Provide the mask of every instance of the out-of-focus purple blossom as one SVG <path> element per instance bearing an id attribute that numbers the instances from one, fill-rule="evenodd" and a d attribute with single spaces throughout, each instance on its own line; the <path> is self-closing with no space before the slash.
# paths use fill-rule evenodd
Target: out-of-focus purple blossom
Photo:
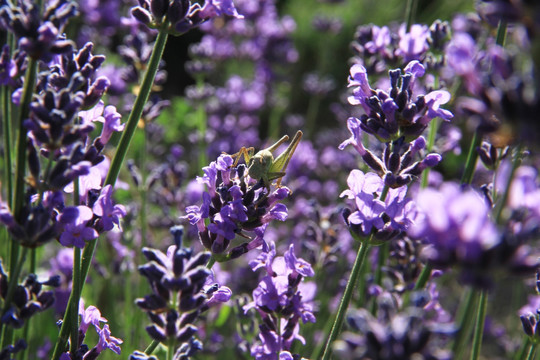
<path id="1" fill-rule="evenodd" d="M 42 15 L 38 4 L 27 0 L 20 0 L 15 3 L 11 2 L 4 3 L 0 9 L 0 25 L 3 30 L 13 32 L 17 39 L 19 39 L 19 48 L 34 59 L 46 62 L 50 61 L 55 55 L 70 52 L 74 46 L 73 42 L 62 37 L 63 30 L 69 18 L 78 14 L 76 3 L 68 0 L 56 0 L 47 3 Z"/>
<path id="2" fill-rule="evenodd" d="M 513 234 L 498 234 L 496 226 L 490 216 L 490 209 L 488 202 L 473 190 L 463 190 L 455 183 L 445 183 L 437 190 L 428 188 L 420 191 L 416 199 L 416 203 L 420 214 L 416 221 L 415 226 L 408 231 L 410 235 L 424 240 L 427 246 L 424 250 L 425 255 L 435 267 L 446 267 L 456 264 L 462 269 L 462 280 L 466 283 L 481 287 L 487 287 L 491 286 L 490 273 L 492 267 L 504 267 L 508 272 L 520 274 L 534 271 L 538 265 L 538 261 L 530 252 L 529 248 Z"/>
<path id="3" fill-rule="evenodd" d="M 312 25 L 314 29 L 321 32 L 326 33 L 326 32 L 334 34 L 338 34 L 341 30 L 343 26 L 342 21 L 338 18 L 334 18 L 322 16 L 315 16 L 312 21 Z"/>
<path id="4" fill-rule="evenodd" d="M 389 301 L 385 298 L 381 313 L 376 318 L 364 309 L 350 311 L 347 320 L 351 330 L 343 333 L 340 339 L 334 343 L 333 353 L 341 359 L 347 360 L 368 358 L 381 360 L 421 358 L 443 360 L 448 360 L 452 358 L 451 354 L 443 349 L 446 339 L 456 331 L 451 324 L 439 323 L 435 321 L 426 320 L 426 315 L 424 309 L 412 306 L 400 311 Z"/>
<path id="5" fill-rule="evenodd" d="M 413 24 L 408 32 L 404 23 L 399 30 L 399 47 L 395 54 L 404 58 L 404 62 L 409 62 L 413 60 L 420 60 L 429 48 L 428 39 L 430 35 L 430 32 L 428 27 L 424 25 Z"/>
<path id="6" fill-rule="evenodd" d="M 9 45 L 5 44 L 2 48 L 0 55 L 0 85 L 13 85 L 16 83 L 14 79 L 18 73 L 18 69 L 16 64 L 14 60 L 10 56 L 10 50 Z"/>
<path id="7" fill-rule="evenodd" d="M 458 32 L 452 36 L 452 39 L 446 49 L 446 57 L 448 65 L 455 75 L 459 75 L 465 79 L 465 85 L 467 89 L 471 94 L 476 95 L 480 93 L 482 86 L 478 71 L 476 66 L 479 56 L 481 56 L 474 40 L 469 34 L 462 32 Z"/>
<path id="8" fill-rule="evenodd" d="M 143 24 L 152 29 L 159 29 L 165 25 L 169 33 L 176 35 L 180 35 L 198 26 L 208 20 L 219 16 L 226 15 L 239 19 L 243 18 L 236 9 L 232 0 L 206 0 L 203 6 L 197 3 L 192 3 L 188 0 L 175 0 L 170 2 L 161 0 L 141 0 L 138 6 L 132 8 L 131 13 L 133 17 Z M 163 24 L 165 19 L 168 24 Z"/>
<path id="9" fill-rule="evenodd" d="M 310 322 L 315 322 L 311 300 L 314 295 L 314 289 L 302 288 L 302 279 L 306 276 L 313 276 L 314 272 L 309 263 L 302 259 L 295 256 L 294 251 L 294 246 L 290 245 L 289 249 L 284 256 L 275 257 L 275 247 L 272 243 L 268 250 L 260 254 L 256 260 L 249 263 L 254 271 L 260 268 L 266 269 L 267 275 L 262 278 L 258 286 L 253 292 L 253 302 L 243 306 L 245 313 L 254 307 L 263 319 L 263 323 L 259 327 L 259 337 L 260 343 L 255 343 L 251 349 L 251 355 L 258 359 L 266 359 L 289 356 L 293 341 L 297 339 L 304 343 L 304 339 L 299 333 L 299 320 L 302 319 L 303 323 Z"/>
<path id="10" fill-rule="evenodd" d="M 315 73 L 310 73 L 304 77 L 303 85 L 304 89 L 308 94 L 319 97 L 323 97 L 335 89 L 336 85 L 334 80 L 330 77 L 322 77 Z"/>

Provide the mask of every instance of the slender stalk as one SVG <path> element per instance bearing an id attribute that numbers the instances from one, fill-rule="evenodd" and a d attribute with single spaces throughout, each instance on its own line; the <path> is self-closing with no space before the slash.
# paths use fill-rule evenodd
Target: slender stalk
<path id="1" fill-rule="evenodd" d="M 474 173 L 478 156 L 476 149 L 481 143 L 482 139 L 482 136 L 477 129 L 474 134 L 469 149 L 464 172 L 462 176 L 461 183 L 464 184 L 471 184 Z"/>
<path id="2" fill-rule="evenodd" d="M 504 20 L 500 20 L 497 31 L 496 40 L 496 44 L 501 45 L 499 46 L 504 46 L 506 38 L 507 28 L 507 22 Z"/>
<path id="3" fill-rule="evenodd" d="M 150 356 L 157 347 L 160 343 L 159 341 L 155 340 L 153 340 L 151 344 L 144 350 L 144 353 Z"/>
<path id="4" fill-rule="evenodd" d="M 79 341 L 78 337 L 79 331 L 79 319 L 78 314 L 79 302 L 81 294 L 81 249 L 75 246 L 73 250 L 74 251 L 73 274 L 72 291 L 74 300 L 71 306 L 71 311 L 72 317 L 65 323 L 69 323 L 71 331 L 70 330 L 71 336 L 70 353 L 74 355 L 79 346 Z"/>
<path id="5" fill-rule="evenodd" d="M 414 290 L 418 290 L 423 289 L 426 285 L 431 275 L 433 269 L 432 265 L 428 262 L 427 262 L 421 272 L 414 287 Z"/>
<path id="6" fill-rule="evenodd" d="M 429 131 L 428 140 L 426 146 L 426 150 L 430 152 L 433 147 L 435 142 L 436 135 L 439 127 L 439 120 L 438 118 L 431 120 L 429 127 Z M 421 188 L 426 188 L 428 184 L 428 180 L 430 169 L 430 167 L 428 167 L 423 171 L 422 175 L 421 184 Z"/>
<path id="7" fill-rule="evenodd" d="M 164 27 L 158 34 L 149 62 L 148 67 L 143 79 L 139 92 L 127 121 L 125 129 L 118 146 L 117 151 L 113 159 L 104 184 L 114 186 L 127 153 L 132 138 L 136 129 L 137 125 L 149 96 L 167 40 L 168 34 Z M 80 300 L 74 296 L 72 291 L 68 303 L 62 326 L 55 347 L 52 360 L 58 360 L 65 347 L 67 340 L 69 326 L 66 325 L 71 316 L 77 316 L 72 313 L 74 303 Z M 90 241 L 86 244 L 82 254 L 79 297 L 86 279 L 97 244 L 98 238 Z"/>
<path id="8" fill-rule="evenodd" d="M 469 288 L 466 293 L 464 301 L 461 302 L 457 317 L 456 322 L 460 326 L 452 347 L 452 351 L 454 358 L 458 359 L 462 358 L 462 354 L 466 347 L 466 342 L 469 338 L 473 321 L 473 314 L 478 298 L 478 293 Z"/>
<path id="9" fill-rule="evenodd" d="M 214 256 L 211 256 L 211 257 L 206 267 L 209 269 L 212 269 L 213 265 L 215 264 L 216 260 Z"/>
<path id="10" fill-rule="evenodd" d="M 12 207 L 13 193 L 12 160 L 13 153 L 12 155 L 11 128 L 11 100 L 8 86 L 3 86 L 1 89 L 1 95 L 3 130 L 4 152 L 5 174 L 4 174 L 6 182 L 5 184 L 7 193 L 8 204 Z"/>
<path id="11" fill-rule="evenodd" d="M 519 351 L 519 352 L 516 353 L 513 358 L 515 360 L 522 360 L 526 359 L 526 357 L 529 351 L 529 349 L 532 344 L 529 337 L 527 336 L 523 338 L 523 343 Z"/>
<path id="12" fill-rule="evenodd" d="M 536 353 L 536 349 L 538 345 L 533 343 L 530 347 L 527 355 L 526 360 L 533 360 L 535 357 Z"/>
<path id="13" fill-rule="evenodd" d="M 337 337 L 341 329 L 348 306 L 352 297 L 353 291 L 355 286 L 361 269 L 366 257 L 368 250 L 370 247 L 369 242 L 364 239 L 360 244 L 356 258 L 340 304 L 337 312 L 336 317 L 326 344 L 322 359 L 323 360 L 329 360 L 332 351 L 331 346 L 333 342 Z M 356 238 L 355 234 L 352 236 Z"/>
<path id="14" fill-rule="evenodd" d="M 415 19 L 416 12 L 417 8 L 417 0 L 407 0 L 406 11 L 405 16 L 406 20 L 407 32 L 409 32 L 412 25 Z"/>
<path id="15" fill-rule="evenodd" d="M 475 331 L 473 339 L 473 344 L 471 356 L 470 360 L 477 360 L 479 356 L 483 337 L 485 321 L 486 310 L 487 306 L 487 290 L 480 290 L 478 309 L 476 320 Z"/>
<path id="16" fill-rule="evenodd" d="M 114 186 L 127 153 L 129 146 L 134 134 L 146 103 L 150 93 L 167 40 L 168 36 L 166 29 L 161 29 L 157 36 L 149 62 L 147 70 L 143 78 L 139 92 L 127 121 L 125 128 L 119 143 L 106 178 L 105 183 Z"/>

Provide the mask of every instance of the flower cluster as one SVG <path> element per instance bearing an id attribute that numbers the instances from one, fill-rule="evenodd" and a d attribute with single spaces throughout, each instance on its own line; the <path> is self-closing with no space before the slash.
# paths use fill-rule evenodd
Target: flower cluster
<path id="1" fill-rule="evenodd" d="M 100 315 L 101 313 L 99 309 L 93 305 L 89 306 L 85 309 L 84 302 L 81 298 L 79 305 L 78 315 L 81 317 L 79 331 L 79 343 L 76 352 L 73 354 L 69 353 L 64 353 L 60 356 L 60 360 L 93 359 L 98 358 L 99 354 L 105 350 L 108 349 L 119 355 L 121 351 L 120 345 L 124 342 L 120 339 L 112 336 L 108 323 L 101 328 L 100 323 L 106 323 L 109 321 Z M 99 338 L 98 343 L 91 350 L 84 342 L 89 326 L 93 325 Z"/>
<path id="2" fill-rule="evenodd" d="M 275 358 L 292 360 L 293 356 L 290 352 L 293 341 L 297 339 L 304 343 L 303 337 L 299 333 L 299 321 L 305 322 L 315 322 L 312 300 L 315 290 L 315 284 L 302 283 L 303 278 L 313 276 L 314 272 L 310 264 L 304 260 L 295 256 L 293 244 L 283 256 L 276 257 L 275 245 L 271 243 L 270 247 L 258 256 L 256 260 L 249 261 L 253 272 L 261 268 L 266 270 L 266 274 L 260 281 L 259 285 L 253 292 L 253 302 L 244 306 L 245 313 L 252 308 L 256 309 L 262 318 L 262 322 L 259 326 L 260 333 L 259 335 L 260 343 L 253 344 L 250 354 L 258 360 Z"/>
<path id="3" fill-rule="evenodd" d="M 273 220 L 284 221 L 287 217 L 287 209 L 285 205 L 278 202 L 289 196 L 290 190 L 285 187 L 279 187 L 271 191 L 262 180 L 250 178 L 247 168 L 243 164 L 233 167 L 234 159 L 228 155 L 221 155 L 218 159 L 203 169 L 205 175 L 197 180 L 207 185 L 207 191 L 203 193 L 203 204 L 199 206 L 190 206 L 186 208 L 186 217 L 192 225 L 196 225 L 201 243 L 215 255 L 218 260 L 223 260 L 236 258 L 251 250 L 264 244 L 263 234 L 268 223 Z M 238 235 L 248 238 L 244 231 L 249 231 L 255 233 L 255 238 L 231 249 L 225 254 L 232 240 Z M 206 226 L 205 219 L 209 219 L 210 223 Z"/>
<path id="4" fill-rule="evenodd" d="M 15 328 L 21 328 L 29 318 L 39 312 L 44 311 L 53 305 L 55 299 L 52 291 L 47 291 L 43 290 L 43 285 L 55 287 L 59 286 L 59 276 L 53 276 L 46 280 L 40 281 L 35 274 L 29 274 L 23 284 L 17 285 L 12 294 L 8 288 L 8 277 L 3 268 L 0 262 L 0 297 L 5 301 L 8 296 L 13 296 L 13 301 L 8 309 L 3 314 L 1 321 L 3 324 L 7 324 Z"/>
<path id="5" fill-rule="evenodd" d="M 36 2 L 26 0 L 19 0 L 15 2 L 3 2 L 0 11 L 0 29 L 12 32 L 19 40 L 19 48 L 35 60 L 39 59 L 45 62 L 49 61 L 56 55 L 71 52 L 74 46 L 73 42 L 62 36 L 63 31 L 68 19 L 74 16 L 78 13 L 76 4 L 68 0 L 57 0 L 48 2 L 42 15 L 40 14 L 41 10 Z"/>
<path id="6" fill-rule="evenodd" d="M 373 232 L 378 240 L 382 241 L 391 239 L 404 232 L 412 225 L 416 214 L 414 204 L 411 199 L 405 197 L 407 191 L 406 187 L 400 187 L 396 189 L 389 189 L 385 199 L 381 201 L 381 197 L 384 186 L 383 180 L 377 175 L 373 173 L 364 174 L 361 170 L 352 170 L 347 181 L 349 189 L 342 192 L 341 197 L 346 197 L 355 201 L 356 206 L 356 210 L 353 212 L 347 209 L 343 214 L 347 225 L 356 233 L 361 236 L 367 236 Z"/>
<path id="7" fill-rule="evenodd" d="M 238 18 L 242 18 L 242 15 L 238 14 L 232 0 L 221 1 L 213 0 L 207 0 L 202 7 L 197 3 L 192 4 L 190 0 L 141 0 L 139 2 L 140 6 L 132 7 L 132 14 L 136 19 L 150 28 L 159 29 L 165 25 L 171 34 L 180 35 L 199 25 L 207 20 L 224 14 Z"/>
<path id="8" fill-rule="evenodd" d="M 142 298 L 136 300 L 136 304 L 146 312 L 153 323 L 145 329 L 152 338 L 169 346 L 171 339 L 178 347 L 174 359 L 187 359 L 202 348 L 202 344 L 195 337 L 198 328 L 193 324 L 201 313 L 218 304 L 229 300 L 232 292 L 226 287 L 221 287 L 216 283 L 212 281 L 211 271 L 206 266 L 211 256 L 209 252 L 194 253 L 193 249 L 182 247 L 183 227 L 174 227 L 170 229 L 174 237 L 175 245 L 169 247 L 166 255 L 157 249 L 143 248 L 143 253 L 149 262 L 139 267 L 139 272 L 146 277 L 152 287 L 153 293 Z"/>

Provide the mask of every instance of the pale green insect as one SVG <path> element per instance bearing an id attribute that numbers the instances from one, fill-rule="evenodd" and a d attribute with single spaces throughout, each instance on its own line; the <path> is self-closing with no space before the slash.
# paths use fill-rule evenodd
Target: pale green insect
<path id="1" fill-rule="evenodd" d="M 235 167 L 242 155 L 248 169 L 248 174 L 252 179 L 262 180 L 264 185 L 269 189 L 272 180 L 276 180 L 276 186 L 280 187 L 282 177 L 286 174 L 285 170 L 303 135 L 302 131 L 298 130 L 291 142 L 284 152 L 276 158 L 272 154 L 278 147 L 289 139 L 289 136 L 285 135 L 275 143 L 269 147 L 261 150 L 255 154 L 254 147 L 247 148 L 243 146 L 238 153 L 231 155 L 236 158 L 234 165 Z"/>

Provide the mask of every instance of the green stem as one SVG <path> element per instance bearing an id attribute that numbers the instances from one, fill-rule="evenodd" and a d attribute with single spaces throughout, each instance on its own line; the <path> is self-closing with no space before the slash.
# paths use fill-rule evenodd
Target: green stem
<path id="1" fill-rule="evenodd" d="M 498 202 L 494 210 L 494 220 L 496 224 L 500 222 L 503 211 L 508 199 L 513 178 L 517 169 L 521 163 L 522 158 L 521 157 L 522 148 L 521 145 L 518 145 L 515 156 L 512 163 L 512 167 L 506 184 L 503 192 L 502 197 L 499 197 Z"/>
<path id="2" fill-rule="evenodd" d="M 485 321 L 486 310 L 487 306 L 487 290 L 477 290 L 480 291 L 479 300 L 477 311 L 476 323 L 475 327 L 475 331 L 473 339 L 473 346 L 471 356 L 471 360 L 477 360 L 479 356 L 483 337 Z"/>
<path id="3" fill-rule="evenodd" d="M 407 1 L 406 14 L 405 16 L 406 20 L 407 32 L 410 32 L 410 29 L 415 19 L 416 12 L 417 8 L 417 0 L 409 0 Z"/>
<path id="4" fill-rule="evenodd" d="M 113 159 L 105 181 L 106 185 L 114 186 L 126 155 L 132 138 L 136 129 L 137 125 L 149 96 L 167 40 L 168 34 L 164 27 L 159 32 L 155 42 L 146 73 L 143 78 L 139 93 L 135 101 L 131 112 L 128 118 L 124 132 L 121 138 L 115 155 Z M 77 316 L 71 313 L 74 303 L 79 301 L 74 295 L 72 290 L 68 303 L 62 326 L 56 344 L 53 356 L 53 360 L 58 360 L 65 347 L 67 340 L 69 326 L 66 325 L 71 316 Z M 85 282 L 97 244 L 97 238 L 86 243 L 82 256 L 79 295 Z"/>
<path id="5" fill-rule="evenodd" d="M 535 357 L 536 349 L 538 344 L 536 344 L 532 343 L 530 347 L 527 356 L 526 360 L 533 360 Z"/>
<path id="6" fill-rule="evenodd" d="M 529 337 L 527 336 L 523 338 L 523 343 L 519 351 L 514 355 L 513 360 L 522 360 L 526 359 L 527 354 L 529 349 L 532 344 Z"/>
<path id="7" fill-rule="evenodd" d="M 12 206 L 13 196 L 12 158 L 11 127 L 11 102 L 9 90 L 8 86 L 3 86 L 1 90 L 2 104 L 3 137 L 4 143 L 4 150 L 5 174 L 4 174 L 6 181 L 8 205 Z"/>
<path id="8" fill-rule="evenodd" d="M 471 184 L 472 180 L 476 166 L 476 163 L 478 156 L 476 149 L 481 143 L 482 139 L 482 135 L 480 134 L 479 130 L 476 130 L 473 136 L 470 146 L 465 166 L 464 172 L 462 176 L 461 183 L 464 184 Z"/>
<path id="9" fill-rule="evenodd" d="M 458 359 L 462 358 L 462 354 L 465 348 L 467 347 L 465 343 L 469 338 L 473 321 L 473 314 L 478 298 L 478 293 L 469 288 L 468 289 L 463 302 L 462 300 L 456 319 L 456 323 L 460 326 L 452 347 L 452 351 L 454 358 Z"/>
<path id="10" fill-rule="evenodd" d="M 211 257 L 206 267 L 209 269 L 212 269 L 213 265 L 215 264 L 216 260 L 214 256 L 211 256 Z"/>
<path id="11" fill-rule="evenodd" d="M 116 151 L 106 178 L 105 183 L 114 186 L 125 158 L 135 131 L 150 93 L 167 40 L 168 36 L 167 30 L 164 28 L 159 31 L 157 36 L 149 62 L 147 70 L 143 78 L 139 92 L 127 121 L 126 125 Z"/>
<path id="12" fill-rule="evenodd" d="M 30 58 L 28 60 L 28 66 L 26 71 L 21 101 L 18 123 L 17 148 L 17 157 L 15 177 L 15 185 L 13 205 L 13 213 L 16 219 L 19 220 L 20 214 L 24 201 L 26 164 L 27 138 L 27 131 L 24 125 L 24 121 L 28 118 L 30 110 L 30 106 L 37 76 L 37 60 Z"/>
<path id="13" fill-rule="evenodd" d="M 144 350 L 144 353 L 147 355 L 151 355 L 160 343 L 159 341 L 155 340 L 153 340 L 151 344 Z"/>
<path id="14" fill-rule="evenodd" d="M 433 147 L 435 142 L 436 136 L 439 126 L 439 121 L 437 117 L 436 119 L 434 119 L 430 122 L 430 126 L 427 144 L 426 145 L 426 150 L 430 152 Z M 428 184 L 428 180 L 429 174 L 431 168 L 427 167 L 423 172 L 422 175 L 421 184 L 421 188 L 426 188 Z"/>
<path id="15" fill-rule="evenodd" d="M 507 28 L 507 22 L 504 20 L 500 20 L 497 31 L 496 40 L 496 44 L 502 46 L 504 46 L 506 38 Z"/>
<path id="16" fill-rule="evenodd" d="M 326 344 L 322 359 L 323 360 L 329 360 L 331 353 L 331 346 L 341 330 L 346 312 L 352 296 L 354 288 L 357 282 L 358 276 L 366 257 L 369 248 L 370 248 L 369 242 L 364 239 L 360 243 L 359 249 L 344 292 L 336 317 Z M 352 236 L 356 238 L 355 234 Z"/>
<path id="17" fill-rule="evenodd" d="M 71 306 L 71 312 L 72 316 L 67 322 L 70 326 L 71 341 L 70 352 L 71 354 L 75 354 L 79 346 L 79 341 L 78 337 L 79 329 L 79 319 L 78 314 L 79 302 L 81 294 L 81 285 L 80 281 L 81 277 L 81 249 L 74 246 L 73 280 L 72 285 L 72 291 L 74 300 Z"/>
<path id="18" fill-rule="evenodd" d="M 419 290 L 425 288 L 426 285 L 431 275 L 433 268 L 429 262 L 428 261 L 422 270 L 418 278 L 416 284 L 415 282 L 414 290 Z"/>

